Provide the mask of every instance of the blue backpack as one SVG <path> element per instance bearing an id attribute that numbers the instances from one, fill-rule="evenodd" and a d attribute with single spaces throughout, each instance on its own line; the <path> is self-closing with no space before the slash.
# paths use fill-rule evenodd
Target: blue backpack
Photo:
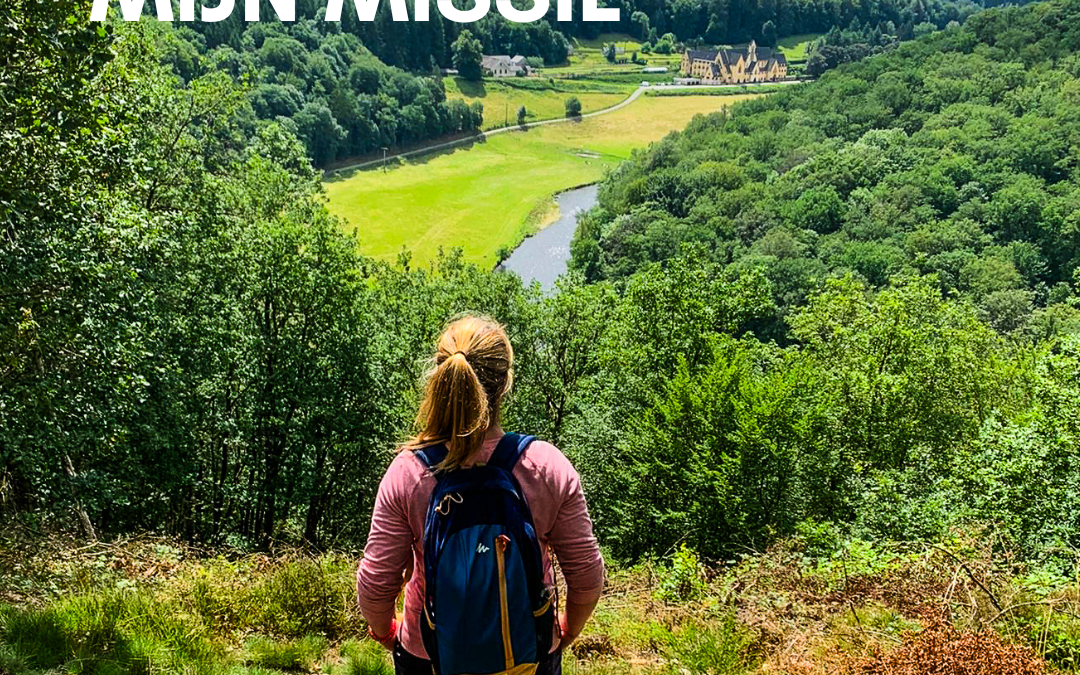
<path id="1" fill-rule="evenodd" d="M 534 672 L 540 658 L 550 650 L 555 610 L 554 591 L 544 584 L 540 547 L 528 505 L 512 470 L 534 437 L 508 433 L 501 439 L 487 464 L 437 473 L 424 530 L 425 604 L 420 633 L 436 675 L 527 675 Z M 430 471 L 445 458 L 448 450 L 440 444 L 414 452 Z"/>

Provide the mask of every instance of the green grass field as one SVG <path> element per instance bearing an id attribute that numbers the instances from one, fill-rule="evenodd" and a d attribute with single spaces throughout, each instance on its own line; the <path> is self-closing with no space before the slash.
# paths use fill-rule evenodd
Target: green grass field
<path id="1" fill-rule="evenodd" d="M 643 94 L 648 97 L 723 96 L 744 96 L 748 94 L 762 95 L 778 91 L 789 85 L 783 84 L 761 85 L 735 87 L 729 86 L 703 86 L 690 89 L 657 87 L 646 90 Z"/>
<path id="2" fill-rule="evenodd" d="M 550 81 L 546 78 L 485 79 L 481 82 L 470 82 L 460 78 L 445 78 L 444 82 L 448 98 L 460 98 L 469 103 L 480 101 L 484 107 L 483 129 L 487 130 L 516 124 L 519 106 L 525 105 L 529 122 L 565 116 L 565 100 L 571 96 L 576 96 L 581 101 L 585 114 L 612 106 L 625 99 L 635 88 L 634 84 L 581 81 L 559 80 Z"/>
<path id="3" fill-rule="evenodd" d="M 805 63 L 808 57 L 807 51 L 811 43 L 821 37 L 822 33 L 815 33 L 811 34 L 806 34 L 794 35 L 783 38 L 778 41 L 778 46 L 780 50 L 784 55 L 789 64 L 798 65 Z"/>
<path id="4" fill-rule="evenodd" d="M 590 119 L 497 135 L 470 147 L 463 146 L 413 159 L 384 171 L 378 168 L 339 174 L 325 182 L 331 212 L 343 219 L 346 230 L 357 229 L 361 251 L 380 260 L 393 260 L 405 247 L 412 252 L 414 261 L 423 263 L 435 258 L 440 248 L 462 247 L 466 260 L 487 266 L 495 265 L 499 248 L 516 245 L 524 237 L 530 222 L 536 224 L 535 209 L 547 203 L 553 193 L 599 180 L 606 170 L 630 156 L 631 152 L 663 137 L 671 130 L 681 129 L 697 114 L 708 113 L 752 96 L 642 97 L 626 108 Z"/>
<path id="5" fill-rule="evenodd" d="M 543 69 L 543 74 L 555 77 L 568 77 L 586 75 L 596 75 L 626 72 L 639 72 L 643 66 L 639 64 L 611 64 L 603 57 L 602 48 L 604 43 L 613 42 L 623 51 L 618 57 L 629 59 L 633 52 L 639 52 L 639 58 L 647 61 L 647 66 L 667 66 L 671 72 L 678 69 L 682 58 L 681 54 L 660 55 L 655 53 L 649 54 L 640 53 L 641 43 L 625 34 L 603 34 L 593 40 L 576 40 L 567 64 Z"/>

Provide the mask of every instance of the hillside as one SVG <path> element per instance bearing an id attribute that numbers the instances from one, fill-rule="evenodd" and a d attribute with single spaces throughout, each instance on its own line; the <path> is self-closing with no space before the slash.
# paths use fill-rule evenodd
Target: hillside
<path id="1" fill-rule="evenodd" d="M 699 245 L 709 259 L 735 270 L 759 270 L 769 279 L 779 314 L 757 329 L 760 335 L 787 338 L 786 314 L 804 305 L 825 279 L 852 272 L 875 288 L 903 275 L 934 275 L 936 285 L 945 295 L 971 298 L 987 322 L 1006 333 L 1026 330 L 1042 335 L 1066 315 L 1079 260 L 1076 215 L 1080 202 L 1080 140 L 1077 11 L 1073 3 L 1056 3 L 1033 10 L 992 10 L 972 18 L 969 25 L 940 32 L 888 54 L 830 72 L 814 85 L 791 90 L 702 119 L 623 166 L 605 181 L 598 208 L 578 232 L 573 264 L 590 279 L 623 278 L 653 262 L 676 256 L 683 245 Z"/>
<path id="2" fill-rule="evenodd" d="M 838 0 L 823 2 L 788 0 L 770 5 L 744 5 L 726 0 L 681 0 L 677 3 L 623 2 L 620 23 L 559 22 L 550 17 L 526 25 L 509 22 L 495 11 L 465 28 L 434 12 L 430 21 L 393 21 L 387 3 L 382 3 L 373 21 L 360 21 L 350 6 L 340 22 L 324 22 L 325 3 L 303 0 L 297 4 L 297 21 L 282 23 L 266 5 L 259 22 L 246 22 L 238 11 L 219 22 L 149 23 L 144 29 L 153 33 L 153 55 L 185 82 L 216 73 L 247 89 L 247 103 L 236 113 L 245 118 L 245 136 L 273 121 L 282 124 L 303 141 L 309 157 L 320 167 L 383 150 L 406 147 L 433 139 L 507 125 L 523 103 L 534 120 L 557 114 L 567 88 L 578 89 L 586 109 L 601 107 L 641 81 L 640 65 L 624 64 L 614 68 L 601 55 L 602 38 L 616 40 L 630 52 L 621 55 L 624 61 L 640 49 L 643 60 L 677 70 L 683 47 L 712 43 L 760 42 L 790 47 L 793 65 L 801 69 L 807 57 L 798 40 L 811 33 L 845 37 L 845 46 L 829 45 L 827 56 L 816 59 L 813 73 L 964 19 L 979 9 L 983 0 L 938 0 L 932 3 L 897 0 L 856 7 Z M 482 81 L 443 80 L 439 70 L 455 68 L 455 52 L 464 43 L 486 54 L 523 54 L 543 70 L 543 77 L 517 83 L 516 89 L 489 79 L 490 98 Z M 547 78 L 604 80 L 557 84 Z M 637 41 L 623 40 L 630 32 Z"/>
<path id="3" fill-rule="evenodd" d="M 568 673 L 879 673 L 981 675 L 1076 672 L 1080 657 L 1080 324 L 1078 195 L 1080 0 L 1001 8 L 802 85 L 699 119 L 613 168 L 573 247 L 576 269 L 549 296 L 509 275 L 469 264 L 458 247 L 420 263 L 405 251 L 393 261 L 368 258 L 334 215 L 304 142 L 287 119 L 256 121 L 249 88 L 218 69 L 178 77 L 162 28 L 151 21 L 89 25 L 86 0 L 14 0 L 0 33 L 0 99 L 0 624 L 0 673 L 172 673 L 388 672 L 384 655 L 360 638 L 350 578 L 367 532 L 375 491 L 398 443 L 412 427 L 427 356 L 447 320 L 464 312 L 486 313 L 504 324 L 514 348 L 514 376 L 503 424 L 557 444 L 577 468 L 612 576 L 601 610 L 567 665 Z M 626 157 L 632 131 L 657 138 L 612 113 L 615 125 L 591 148 L 609 164 Z M 425 78 L 375 66 L 377 82 L 441 107 Z M 421 161 L 369 179 L 423 177 Z M 641 97 L 648 111 L 671 102 Z"/>
<path id="4" fill-rule="evenodd" d="M 684 127 L 696 114 L 711 113 L 748 96 L 735 94 L 723 97 L 695 96 L 660 99 L 642 96 L 627 107 L 602 116 L 493 136 L 473 145 L 422 155 L 398 164 L 331 176 L 325 182 L 329 211 L 341 218 L 346 231 L 356 228 L 360 253 L 390 262 L 406 249 L 417 263 L 426 264 L 437 259 L 440 250 L 461 249 L 465 260 L 490 269 L 499 261 L 500 250 L 510 250 L 538 225 L 535 211 L 543 211 L 554 193 L 600 180 L 608 170 L 671 131 Z"/>

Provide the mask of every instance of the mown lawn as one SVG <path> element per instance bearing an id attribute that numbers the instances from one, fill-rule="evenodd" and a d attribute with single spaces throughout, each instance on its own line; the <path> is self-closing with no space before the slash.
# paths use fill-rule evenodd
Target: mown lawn
<path id="1" fill-rule="evenodd" d="M 820 37 L 822 33 L 812 33 L 810 34 L 804 34 L 794 35 L 782 38 L 778 42 L 778 46 L 780 50 L 784 55 L 789 64 L 803 64 L 808 58 L 807 51 L 811 43 Z"/>
<path id="2" fill-rule="evenodd" d="M 549 82 L 547 78 L 515 78 L 504 81 L 489 79 L 478 82 L 470 82 L 460 78 L 446 78 L 444 82 L 448 98 L 460 98 L 469 103 L 480 101 L 484 107 L 483 129 L 487 130 L 516 124 L 518 109 L 524 104 L 527 112 L 526 120 L 531 122 L 565 116 L 565 100 L 574 95 L 582 102 L 583 112 L 588 113 L 610 107 L 625 99 L 636 88 L 631 84 L 622 84 L 563 81 Z"/>
<path id="3" fill-rule="evenodd" d="M 580 121 L 497 135 L 484 142 L 423 156 L 383 170 L 379 168 L 339 174 L 325 182 L 331 212 L 342 218 L 345 229 L 357 231 L 362 253 L 379 259 L 392 260 L 406 247 L 416 262 L 432 261 L 441 249 L 462 248 L 466 260 L 487 266 L 495 265 L 499 248 L 515 246 L 526 234 L 528 214 L 554 193 L 599 180 L 606 170 L 630 156 L 631 152 L 663 137 L 670 131 L 683 128 L 697 114 L 708 113 L 753 96 L 643 97 L 619 111 Z"/>

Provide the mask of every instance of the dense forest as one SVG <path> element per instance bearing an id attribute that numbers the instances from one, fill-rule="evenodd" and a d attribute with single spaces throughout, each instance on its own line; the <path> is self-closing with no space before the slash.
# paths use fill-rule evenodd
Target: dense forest
<path id="1" fill-rule="evenodd" d="M 615 25 L 578 22 L 566 30 L 568 34 L 589 36 L 612 31 L 627 32 L 656 43 L 656 36 L 671 32 L 681 41 L 690 43 L 731 44 L 762 39 L 762 28 L 768 21 L 772 23 L 779 36 L 826 32 L 835 27 L 843 29 L 856 25 L 884 26 L 887 22 L 893 22 L 902 40 L 914 36 L 914 27 L 921 23 L 930 23 L 942 29 L 949 21 L 961 21 L 978 10 L 998 3 L 967 0 L 939 0 L 931 1 L 885 0 L 870 2 L 847 2 L 843 0 L 667 0 L 624 0 L 620 2 L 608 2 L 608 6 L 620 6 L 621 23 Z"/>
<path id="2" fill-rule="evenodd" d="M 267 121 L 277 122 L 301 139 L 309 157 L 320 167 L 338 159 L 409 144 L 443 135 L 474 131 L 482 125 L 482 104 L 447 99 L 441 80 L 428 74 L 417 75 L 384 64 L 369 51 L 355 35 L 338 31 L 319 33 L 320 22 L 303 20 L 290 24 L 274 21 L 252 23 L 243 33 L 238 50 L 226 44 L 210 47 L 204 36 L 185 26 L 178 29 L 153 24 L 143 30 L 152 31 L 160 60 L 186 83 L 213 73 L 225 75 L 247 90 L 246 100 L 234 116 L 244 120 L 248 137 Z"/>
<path id="3" fill-rule="evenodd" d="M 482 41 L 486 53 L 505 53 L 541 57 L 547 65 L 562 63 L 574 37 L 591 39 L 605 33 L 628 33 L 643 41 L 655 42 L 669 32 L 680 42 L 692 44 L 732 44 L 762 39 L 762 27 L 770 21 L 779 37 L 869 25 L 884 29 L 891 22 L 891 32 L 906 40 L 914 36 L 916 25 L 929 24 L 942 29 L 951 21 L 963 22 L 967 17 L 986 6 L 998 4 L 988 0 L 884 0 L 856 3 L 838 0 L 630 0 L 599 2 L 600 6 L 620 8 L 619 22 L 584 22 L 580 5 L 575 2 L 571 21 L 557 21 L 554 1 L 545 20 L 527 24 L 512 23 L 493 10 L 481 21 L 466 25 L 448 21 L 433 11 L 428 22 L 393 21 L 387 2 L 380 3 L 374 22 L 359 22 L 350 2 L 345 4 L 341 22 L 324 26 L 325 2 L 303 0 L 297 3 L 297 19 L 319 20 L 316 26 L 323 31 L 353 34 L 386 64 L 421 72 L 452 65 L 451 45 L 463 29 L 471 31 Z M 237 12 L 223 22 L 191 24 L 203 37 L 209 49 L 224 45 L 242 52 L 248 25 Z M 274 17 L 271 6 L 264 0 L 260 16 Z M 531 1 L 513 0 L 516 7 L 530 8 Z M 469 4 L 457 0 L 456 4 L 466 8 Z"/>
<path id="4" fill-rule="evenodd" d="M 550 297 L 510 276 L 470 267 L 452 253 L 430 268 L 373 262 L 355 253 L 355 239 L 327 214 L 303 143 L 283 124 L 251 125 L 248 93 L 218 70 L 180 78 L 164 60 L 172 47 L 154 24 L 88 25 L 88 2 L 17 0 L 0 30 L 0 85 L 19 96 L 0 98 L 4 168 L 0 178 L 0 515 L 30 531 L 80 527 L 88 537 L 147 531 L 251 549 L 282 541 L 327 546 L 361 543 L 377 481 L 409 426 L 426 357 L 443 322 L 462 311 L 481 311 L 506 323 L 517 355 L 515 387 L 505 426 L 538 434 L 564 447 L 582 474 L 602 543 L 619 560 L 662 555 L 681 541 L 712 558 L 798 532 L 824 544 L 850 534 L 896 541 L 938 537 L 959 524 L 983 524 L 1028 557 L 1050 561 L 1079 540 L 1080 306 L 1077 297 L 1080 1 L 1068 0 L 986 11 L 964 24 L 826 74 L 822 80 L 698 120 L 611 173 L 601 189 L 601 205 L 582 221 L 573 251 L 576 269 Z"/>
<path id="5" fill-rule="evenodd" d="M 603 184 L 599 206 L 578 231 L 573 262 L 591 280 L 624 278 L 654 262 L 677 256 L 684 245 L 698 244 L 706 258 L 735 270 L 756 270 L 768 277 L 778 312 L 758 333 L 783 341 L 791 337 L 786 315 L 805 305 L 825 277 L 849 272 L 876 288 L 901 275 L 932 276 L 943 295 L 970 300 L 987 323 L 1003 333 L 1045 337 L 1067 317 L 1080 260 L 1076 214 L 1080 201 L 1077 148 L 1080 130 L 1076 48 L 1080 43 L 1070 6 L 993 12 L 972 17 L 970 26 L 940 32 L 887 54 L 826 74 L 817 85 L 790 90 L 735 109 L 731 114 L 701 119 L 624 165 Z"/>
<path id="6" fill-rule="evenodd" d="M 239 10 L 220 22 L 177 23 L 174 30 L 159 26 L 160 59 L 185 82 L 218 71 L 249 88 L 248 135 L 262 121 L 277 121 L 303 141 L 309 157 L 320 167 L 342 159 L 481 128 L 483 107 L 447 99 L 438 70 L 455 66 L 458 40 L 476 38 L 483 53 L 522 54 L 532 58 L 536 66 L 566 63 L 573 37 L 593 37 L 606 30 L 630 33 L 648 44 L 662 44 L 668 50 L 688 44 L 744 42 L 753 39 L 775 46 L 777 36 L 830 31 L 817 47 L 807 69 L 812 74 L 889 49 L 896 43 L 963 20 L 981 7 L 971 0 L 901 1 L 855 4 L 833 0 L 822 3 L 787 0 L 741 4 L 741 0 L 684 1 L 622 6 L 620 23 L 557 22 L 553 16 L 531 24 L 511 23 L 495 12 L 466 27 L 449 21 L 434 11 L 429 21 L 393 21 L 388 3 L 381 3 L 374 21 L 359 21 L 351 4 L 347 2 L 340 22 L 325 22 L 325 3 L 307 0 L 297 3 L 297 21 L 279 22 L 270 3 L 263 1 L 258 22 L 246 22 Z"/>

